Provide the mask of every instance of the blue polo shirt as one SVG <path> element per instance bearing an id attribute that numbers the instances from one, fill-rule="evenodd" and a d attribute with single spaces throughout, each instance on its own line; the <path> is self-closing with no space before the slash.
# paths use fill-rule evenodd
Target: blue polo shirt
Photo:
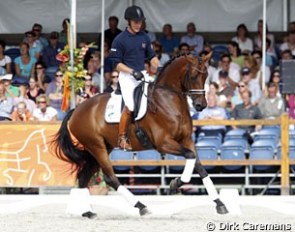
<path id="1" fill-rule="evenodd" d="M 109 56 L 113 64 L 114 69 L 118 63 L 122 63 L 135 70 L 138 71 L 144 70 L 144 63 L 146 59 L 150 60 L 156 55 L 152 47 L 151 42 L 148 36 L 145 32 L 141 31 L 135 34 L 130 33 L 127 29 L 118 35 L 113 41 L 111 51 Z"/>

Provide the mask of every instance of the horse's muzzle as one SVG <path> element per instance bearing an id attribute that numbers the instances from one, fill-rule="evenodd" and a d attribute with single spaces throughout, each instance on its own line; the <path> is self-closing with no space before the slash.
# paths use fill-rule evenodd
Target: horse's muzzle
<path id="1" fill-rule="evenodd" d="M 200 112 L 201 111 L 205 108 L 207 107 L 200 104 L 196 104 L 195 107 L 196 111 Z"/>

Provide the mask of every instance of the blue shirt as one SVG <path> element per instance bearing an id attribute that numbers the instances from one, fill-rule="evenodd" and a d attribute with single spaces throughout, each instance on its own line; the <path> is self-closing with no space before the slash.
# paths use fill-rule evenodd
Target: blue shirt
<path id="1" fill-rule="evenodd" d="M 19 65 L 21 76 L 29 78 L 31 75 L 31 74 L 33 67 L 37 61 L 36 58 L 31 56 L 30 59 L 29 63 L 27 64 L 23 64 L 20 56 L 16 58 L 15 58 L 14 62 Z"/>
<path id="2" fill-rule="evenodd" d="M 42 60 L 45 64 L 47 68 L 48 67 L 59 66 L 60 62 L 56 59 L 56 55 L 62 50 L 64 49 L 64 44 L 60 43 L 58 43 L 56 47 L 53 47 L 50 45 L 44 48 L 42 54 Z"/>
<path id="3" fill-rule="evenodd" d="M 177 49 L 180 43 L 179 39 L 178 38 L 174 36 L 170 39 L 165 38 L 167 37 L 161 36 L 163 37 L 160 37 L 159 41 L 161 44 L 164 50 L 164 52 L 169 53 L 167 54 L 172 54 L 174 52 L 175 48 Z"/>
<path id="4" fill-rule="evenodd" d="M 144 63 L 146 59 L 151 59 L 156 55 L 152 47 L 151 42 L 149 38 L 145 32 L 141 31 L 135 34 L 130 33 L 127 29 L 118 35 L 113 41 L 111 51 L 109 56 L 111 60 L 114 68 L 118 63 L 122 63 L 135 70 L 138 71 L 144 70 Z"/>

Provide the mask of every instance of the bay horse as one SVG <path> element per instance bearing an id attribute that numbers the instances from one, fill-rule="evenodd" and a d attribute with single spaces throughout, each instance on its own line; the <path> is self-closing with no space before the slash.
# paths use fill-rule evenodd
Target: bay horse
<path id="1" fill-rule="evenodd" d="M 192 139 L 192 121 L 187 100 L 187 94 L 191 97 L 194 107 L 199 112 L 207 106 L 205 95 L 204 85 L 208 74 L 206 64 L 212 55 L 209 54 L 203 57 L 195 57 L 191 55 L 182 55 L 172 59 L 163 67 L 153 84 L 150 85 L 148 91 L 148 107 L 146 115 L 136 123 L 144 129 L 153 147 L 161 153 L 168 153 L 186 157 L 186 164 L 183 172 L 180 178 L 173 179 L 170 184 L 170 191 L 174 191 L 185 183 L 189 183 L 194 170 L 200 175 L 208 193 L 211 198 L 216 204 L 216 209 L 219 214 L 224 214 L 228 212 L 226 207 L 220 199 L 218 194 L 207 172 L 202 165 L 196 152 L 195 144 Z M 103 170 L 106 182 L 117 191 L 134 207 L 138 208 L 141 216 L 150 213 L 146 205 L 137 200 L 135 196 L 125 187 L 121 185 L 115 174 L 108 154 L 117 146 L 118 138 L 118 123 L 107 123 L 104 118 L 106 105 L 110 97 L 110 93 L 102 93 L 84 102 L 68 113 L 64 119 L 58 132 L 53 142 L 55 152 L 60 159 L 70 162 L 76 168 L 79 187 L 87 187 L 89 181 L 92 175 L 100 168 Z M 129 136 L 133 149 L 137 151 L 143 150 L 144 148 L 137 138 L 134 131 L 135 127 L 134 121 L 130 127 L 130 131 Z"/>

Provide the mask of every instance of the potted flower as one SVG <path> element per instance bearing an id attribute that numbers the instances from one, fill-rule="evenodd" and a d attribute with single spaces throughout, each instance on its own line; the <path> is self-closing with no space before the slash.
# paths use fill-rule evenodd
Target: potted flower
<path id="1" fill-rule="evenodd" d="M 105 182 L 103 177 L 103 173 L 101 170 L 97 172 L 91 177 L 89 184 L 89 191 L 91 195 L 107 195 L 108 193 L 108 187 Z"/>

